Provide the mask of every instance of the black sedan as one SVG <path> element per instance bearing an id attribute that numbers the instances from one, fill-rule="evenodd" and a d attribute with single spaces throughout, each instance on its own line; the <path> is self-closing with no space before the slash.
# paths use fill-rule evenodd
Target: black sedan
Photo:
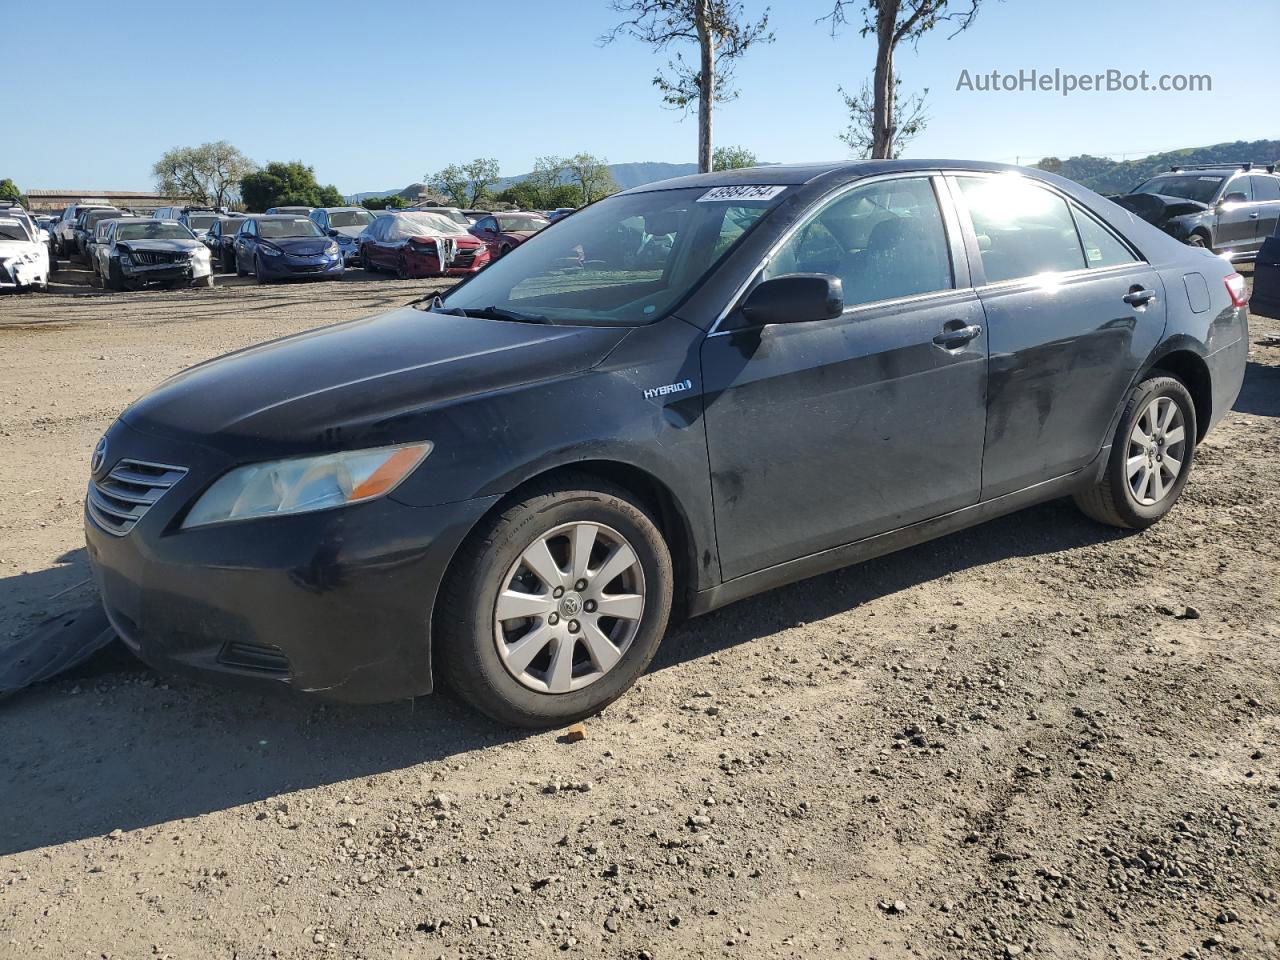
<path id="1" fill-rule="evenodd" d="M 1224 260 L 1188 247 L 1082 187 L 1044 172 L 983 163 L 901 160 L 742 169 L 651 184 L 603 200 L 546 229 L 442 298 L 254 347 L 175 375 L 125 411 L 95 449 L 85 511 L 88 549 L 107 612 L 123 639 L 160 668 L 289 686 L 355 702 L 423 695 L 441 674 L 466 700 L 507 724 L 550 725 L 591 714 L 621 695 L 649 665 L 673 615 L 698 615 L 749 595 L 919 542 L 1052 498 L 1071 495 L 1090 518 L 1129 530 L 1153 525 L 1179 500 L 1200 438 L 1229 410 L 1242 382 L 1247 349 L 1245 284 Z"/>
<path id="2" fill-rule="evenodd" d="M 225 272 L 235 272 L 236 268 L 235 243 L 236 235 L 245 218 L 221 216 L 215 219 L 207 228 L 202 241 L 209 250 L 214 261 Z"/>

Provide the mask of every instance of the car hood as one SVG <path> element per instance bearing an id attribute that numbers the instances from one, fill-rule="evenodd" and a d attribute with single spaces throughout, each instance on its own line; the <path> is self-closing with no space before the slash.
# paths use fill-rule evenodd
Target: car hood
<path id="1" fill-rule="evenodd" d="M 117 242 L 118 247 L 129 250 L 144 251 L 188 252 L 202 245 L 197 240 L 177 239 L 125 239 Z"/>
<path id="2" fill-rule="evenodd" d="M 214 443 L 234 455 L 263 456 L 262 440 L 275 440 L 280 445 L 267 456 L 354 445 L 366 434 L 391 443 L 412 437 L 414 415 L 467 397 L 577 373 L 599 364 L 626 334 L 626 328 L 573 327 L 469 318 L 404 308 L 387 314 L 319 329 L 252 347 L 196 366 L 174 376 L 126 410 L 121 419 L 140 430 Z"/>
<path id="3" fill-rule="evenodd" d="M 294 255 L 312 255 L 323 253 L 332 241 L 328 236 L 320 237 L 298 237 L 264 238 L 260 241 Z"/>
<path id="4" fill-rule="evenodd" d="M 1153 225 L 1160 226 L 1175 217 L 1202 213 L 1211 209 L 1209 205 L 1193 200 L 1165 195 L 1146 193 L 1134 193 L 1113 198 L 1116 203 Z"/>
<path id="5" fill-rule="evenodd" d="M 38 251 L 39 245 L 33 242 L 16 240 L 0 240 L 0 258 L 15 257 Z"/>

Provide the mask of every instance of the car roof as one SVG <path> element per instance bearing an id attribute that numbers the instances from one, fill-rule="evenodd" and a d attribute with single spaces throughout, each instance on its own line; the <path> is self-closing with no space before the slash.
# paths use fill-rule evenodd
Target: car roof
<path id="1" fill-rule="evenodd" d="M 354 205 L 348 205 L 346 206 L 341 206 L 314 208 L 317 210 L 323 210 L 327 212 L 352 211 L 364 211 L 369 212 L 365 207 Z"/>
<path id="2" fill-rule="evenodd" d="M 994 162 L 942 159 L 883 159 L 879 160 L 847 160 L 817 163 L 777 164 L 689 175 L 641 185 L 622 192 L 626 194 L 685 188 L 749 185 L 803 185 L 822 179 L 838 183 L 886 173 L 922 171 L 939 169 L 999 173 L 1016 173 L 1040 176 L 1043 171 Z"/>
<path id="3" fill-rule="evenodd" d="M 262 221 L 267 220 L 285 220 L 292 221 L 302 219 L 308 219 L 305 215 L 294 213 L 290 213 L 278 214 L 252 214 L 240 219 L 250 219 Z"/>

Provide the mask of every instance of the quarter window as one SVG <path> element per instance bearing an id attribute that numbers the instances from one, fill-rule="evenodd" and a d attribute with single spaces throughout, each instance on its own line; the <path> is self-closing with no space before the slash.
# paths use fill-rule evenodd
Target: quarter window
<path id="1" fill-rule="evenodd" d="M 957 177 L 956 181 L 967 206 L 977 241 L 986 282 L 992 283 L 1049 273 L 1079 270 L 1086 266 L 1079 238 L 1067 204 L 1062 198 L 1015 175 L 988 177 Z"/>
<path id="2" fill-rule="evenodd" d="M 1087 266 L 1091 268 L 1099 268 L 1134 262 L 1136 259 L 1126 246 L 1090 215 L 1073 204 L 1072 209 L 1079 232 Z"/>
<path id="3" fill-rule="evenodd" d="M 954 283 L 947 238 L 934 190 L 928 178 L 908 178 L 877 182 L 853 189 L 828 203 L 799 227 L 764 270 L 764 279 L 796 273 L 825 273 L 842 279 L 846 307 L 951 289 Z"/>

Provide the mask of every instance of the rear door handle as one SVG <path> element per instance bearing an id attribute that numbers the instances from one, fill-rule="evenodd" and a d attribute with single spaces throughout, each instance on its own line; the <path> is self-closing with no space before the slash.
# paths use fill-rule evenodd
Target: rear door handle
<path id="1" fill-rule="evenodd" d="M 944 328 L 943 332 L 933 338 L 934 343 L 947 349 L 954 349 L 960 347 L 978 337 L 982 331 L 982 327 L 976 324 L 968 325 L 960 325 L 960 321 L 950 321 Z"/>
<path id="2" fill-rule="evenodd" d="M 1125 303 L 1135 306 L 1144 306 L 1156 298 L 1155 291 L 1141 288 L 1132 289 L 1122 298 Z"/>

